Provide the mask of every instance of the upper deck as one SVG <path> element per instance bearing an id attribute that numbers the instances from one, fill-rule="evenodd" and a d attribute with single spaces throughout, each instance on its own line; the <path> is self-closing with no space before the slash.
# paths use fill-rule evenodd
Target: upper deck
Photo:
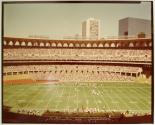
<path id="1" fill-rule="evenodd" d="M 73 48 L 78 49 L 83 48 L 90 49 L 94 49 L 99 48 L 97 49 L 107 48 L 111 48 L 115 49 L 119 48 L 124 48 L 129 49 L 127 48 L 134 49 L 151 49 L 152 45 L 152 39 L 150 38 L 142 38 L 118 39 L 93 40 L 57 40 L 41 39 L 19 38 L 7 37 L 3 37 L 3 47 L 6 48 L 63 48 Z"/>

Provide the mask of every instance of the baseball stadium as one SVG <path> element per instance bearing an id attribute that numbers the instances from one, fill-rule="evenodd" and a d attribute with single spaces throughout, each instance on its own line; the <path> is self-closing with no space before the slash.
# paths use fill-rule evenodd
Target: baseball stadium
<path id="1" fill-rule="evenodd" d="M 58 40 L 23 38 L 3 37 L 3 122 L 7 123 L 11 122 L 20 123 L 151 123 L 152 121 L 152 44 L 152 38 L 141 38 L 98 40 Z"/>

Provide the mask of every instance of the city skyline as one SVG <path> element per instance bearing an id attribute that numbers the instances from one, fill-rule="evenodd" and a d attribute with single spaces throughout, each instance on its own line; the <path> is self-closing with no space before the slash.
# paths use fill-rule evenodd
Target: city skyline
<path id="1" fill-rule="evenodd" d="M 57 3 L 45 4 L 39 4 L 35 3 L 31 4 L 5 4 L 4 7 L 4 36 L 15 37 L 27 37 L 31 35 L 39 35 L 48 36 L 49 38 L 56 39 L 61 39 L 65 36 L 73 36 L 76 34 L 82 35 L 81 30 L 82 29 L 81 22 L 91 17 L 99 19 L 101 22 L 101 38 L 103 37 L 114 36 L 118 36 L 118 21 L 123 18 L 128 17 L 132 17 L 151 20 L 151 2 L 142 2 L 139 4 L 107 4 L 103 3 L 99 4 L 89 4 L 87 3 L 73 4 L 60 3 L 62 4 Z"/>

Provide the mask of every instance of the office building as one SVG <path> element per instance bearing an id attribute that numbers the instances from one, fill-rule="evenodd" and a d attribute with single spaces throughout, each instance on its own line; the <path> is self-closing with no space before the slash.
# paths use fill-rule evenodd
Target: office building
<path id="1" fill-rule="evenodd" d="M 151 34 L 151 22 L 150 20 L 135 18 L 130 17 L 126 18 L 119 20 L 119 36 L 137 37 L 139 35 L 137 34 L 142 34 L 142 33 L 146 35 L 144 36 L 150 36 Z"/>
<path id="2" fill-rule="evenodd" d="M 96 19 L 92 18 L 87 19 L 86 21 L 82 22 L 82 38 L 84 39 L 88 39 L 99 40 L 100 38 L 100 21 Z"/>

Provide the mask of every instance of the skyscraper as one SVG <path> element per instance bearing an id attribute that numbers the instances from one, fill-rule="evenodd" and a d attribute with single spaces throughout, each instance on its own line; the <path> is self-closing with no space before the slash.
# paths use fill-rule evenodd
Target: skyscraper
<path id="1" fill-rule="evenodd" d="M 82 38 L 85 39 L 90 39 L 99 40 L 100 38 L 100 21 L 93 18 L 90 18 L 86 20 L 87 21 L 82 22 Z"/>
<path id="2" fill-rule="evenodd" d="M 147 36 L 151 35 L 151 22 L 150 20 L 135 18 L 130 17 L 126 18 L 119 20 L 119 36 L 136 36 L 141 33 L 143 33 Z"/>

